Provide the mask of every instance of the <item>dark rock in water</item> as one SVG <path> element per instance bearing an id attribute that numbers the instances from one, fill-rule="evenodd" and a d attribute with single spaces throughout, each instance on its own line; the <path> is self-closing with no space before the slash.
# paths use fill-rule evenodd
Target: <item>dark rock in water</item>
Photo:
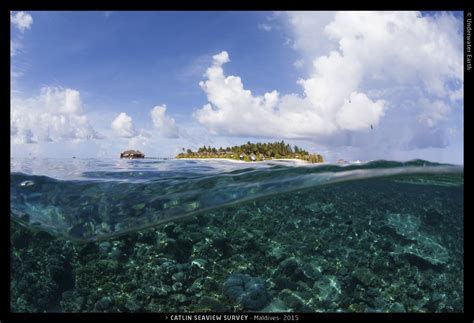
<path id="1" fill-rule="evenodd" d="M 279 290 L 288 289 L 293 290 L 297 288 L 298 286 L 296 283 L 289 279 L 284 277 L 275 277 L 273 280 L 277 289 Z"/>
<path id="2" fill-rule="evenodd" d="M 280 273 L 281 273 L 294 280 L 303 281 L 314 281 L 316 274 L 307 270 L 305 270 L 295 258 L 288 258 L 280 263 L 278 268 Z"/>
<path id="3" fill-rule="evenodd" d="M 169 224 L 168 224 L 163 227 L 163 231 L 169 236 L 167 237 L 175 238 L 180 234 L 179 230 L 176 225 L 177 224 L 171 223 Z"/>
<path id="4" fill-rule="evenodd" d="M 287 306 L 295 310 L 300 311 L 304 308 L 306 307 L 306 305 L 302 297 L 295 292 L 291 291 L 287 289 L 285 289 L 280 293 L 280 297 Z"/>
<path id="5" fill-rule="evenodd" d="M 187 299 L 185 295 L 181 294 L 174 294 L 169 298 L 173 301 L 179 303 L 183 303 L 187 302 Z"/>
<path id="6" fill-rule="evenodd" d="M 110 250 L 111 246 L 111 243 L 107 241 L 102 241 L 104 242 L 99 243 L 99 249 L 101 253 L 106 253 Z"/>
<path id="7" fill-rule="evenodd" d="M 290 259 L 286 259 L 280 263 L 279 268 L 283 274 L 284 273 L 286 275 L 290 275 L 294 273 L 294 272 L 299 266 L 299 264 L 295 258 L 288 258 Z"/>
<path id="8" fill-rule="evenodd" d="M 405 313 L 406 311 L 406 310 L 403 304 L 397 303 L 393 303 L 390 307 L 389 311 L 391 312 L 398 313 Z"/>
<path id="9" fill-rule="evenodd" d="M 438 225 L 442 222 L 443 218 L 443 214 L 437 209 L 434 207 L 428 207 L 422 216 L 423 221 L 427 224 L 430 225 L 434 226 Z"/>
<path id="10" fill-rule="evenodd" d="M 353 273 L 353 277 L 356 279 L 365 286 L 369 286 L 373 283 L 374 279 L 374 277 L 373 275 L 368 269 L 364 268 L 357 268 Z"/>
<path id="11" fill-rule="evenodd" d="M 178 292 L 182 290 L 183 288 L 183 284 L 181 282 L 177 282 L 173 284 L 172 287 L 171 287 L 174 292 Z"/>
<path id="12" fill-rule="evenodd" d="M 140 310 L 141 310 L 142 307 L 140 303 L 139 303 L 133 299 L 129 299 L 125 304 L 125 308 L 129 311 L 132 312 L 136 312 Z"/>
<path id="13" fill-rule="evenodd" d="M 60 301 L 60 305 L 62 309 L 63 312 L 80 312 L 83 308 L 85 301 L 85 297 L 83 296 L 78 295 L 71 290 L 67 291 L 62 294 L 62 300 Z"/>
<path id="14" fill-rule="evenodd" d="M 225 254 L 229 254 L 232 249 L 230 239 L 224 236 L 218 236 L 213 239 L 213 246 L 217 248 L 219 250 L 225 253 Z"/>
<path id="15" fill-rule="evenodd" d="M 185 274 L 182 272 L 178 272 L 172 275 L 172 280 L 178 282 L 180 282 L 184 280 L 185 278 Z"/>
<path id="16" fill-rule="evenodd" d="M 31 239 L 31 234 L 24 230 L 17 230 L 11 234 L 11 241 L 13 246 L 19 249 L 22 249 L 27 247 Z"/>
<path id="17" fill-rule="evenodd" d="M 95 310 L 100 311 L 104 311 L 108 309 L 112 304 L 112 298 L 107 296 L 105 297 L 103 297 L 95 303 L 95 307 L 94 305 Z"/>
<path id="18" fill-rule="evenodd" d="M 199 304 L 202 306 L 210 309 L 211 311 L 216 312 L 228 312 L 228 308 L 219 301 L 216 299 L 208 296 L 204 296 L 200 299 Z"/>
<path id="19" fill-rule="evenodd" d="M 269 302 L 271 297 L 265 288 L 263 280 L 259 278 L 253 277 L 247 274 L 237 273 L 233 273 L 224 284 L 224 294 L 230 298 L 231 300 L 241 304 L 244 309 L 253 310 L 257 310 L 262 308 Z"/>

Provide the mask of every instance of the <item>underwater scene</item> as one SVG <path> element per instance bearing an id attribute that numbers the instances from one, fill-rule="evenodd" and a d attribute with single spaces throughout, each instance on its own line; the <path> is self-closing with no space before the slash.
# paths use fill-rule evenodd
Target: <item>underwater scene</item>
<path id="1" fill-rule="evenodd" d="M 201 160 L 29 159 L 11 158 L 10 194 L 11 210 L 10 308 L 12 312 L 264 312 L 464 312 L 464 167 L 417 160 L 402 162 L 380 160 L 363 163 L 329 164 L 302 164 L 289 161 L 235 162 L 224 160 Z"/>

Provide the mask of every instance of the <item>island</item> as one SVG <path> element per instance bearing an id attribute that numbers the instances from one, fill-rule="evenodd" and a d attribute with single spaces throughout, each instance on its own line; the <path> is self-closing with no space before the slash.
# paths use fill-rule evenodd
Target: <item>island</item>
<path id="1" fill-rule="evenodd" d="M 195 152 L 189 149 L 182 148 L 183 152 L 177 155 L 176 158 L 203 158 L 201 159 L 218 158 L 240 160 L 249 162 L 254 161 L 260 161 L 280 159 L 294 159 L 303 160 L 312 163 L 319 163 L 324 162 L 323 156 L 319 154 L 311 154 L 303 149 L 295 145 L 293 148 L 288 144 L 283 141 L 279 142 L 269 143 L 253 143 L 247 142 L 245 145 L 222 148 L 217 149 L 213 147 L 201 147 Z"/>
<path id="2" fill-rule="evenodd" d="M 138 150 L 128 150 L 126 151 L 125 151 L 120 154 L 120 158 L 122 159 L 123 158 L 134 159 L 141 158 L 145 158 L 145 154 Z"/>

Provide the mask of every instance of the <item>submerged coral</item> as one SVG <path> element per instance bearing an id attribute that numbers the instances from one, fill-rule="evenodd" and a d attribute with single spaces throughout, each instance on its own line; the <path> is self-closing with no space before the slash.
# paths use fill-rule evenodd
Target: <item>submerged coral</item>
<path id="1" fill-rule="evenodd" d="M 29 230 L 13 221 L 11 228 L 11 308 L 13 312 L 221 312 L 242 311 L 285 312 L 290 311 L 313 312 L 464 312 L 464 266 L 463 187 L 415 185 L 383 179 L 365 181 L 354 181 L 278 195 L 207 212 L 182 220 L 103 241 L 78 244 L 55 238 L 43 232 Z"/>
<path id="2" fill-rule="evenodd" d="M 390 254 L 395 255 L 406 255 L 415 257 L 433 266 L 446 264 L 449 260 L 449 254 L 445 247 L 436 242 L 435 238 L 423 233 L 420 227 L 420 220 L 411 214 L 390 214 L 388 218 L 388 225 L 395 229 L 397 233 L 406 239 L 412 241 L 412 243 L 396 246 L 395 250 Z"/>
<path id="3" fill-rule="evenodd" d="M 233 301 L 242 305 L 243 309 L 256 310 L 263 308 L 270 300 L 270 296 L 265 287 L 262 279 L 251 276 L 247 274 L 237 273 L 233 273 L 226 281 L 224 284 L 224 294 L 229 297 Z"/>

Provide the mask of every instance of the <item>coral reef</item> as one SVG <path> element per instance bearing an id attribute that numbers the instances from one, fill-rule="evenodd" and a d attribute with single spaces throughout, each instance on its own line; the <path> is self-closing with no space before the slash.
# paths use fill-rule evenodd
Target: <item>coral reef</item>
<path id="1" fill-rule="evenodd" d="M 185 219 L 102 241 L 79 244 L 53 237 L 43 232 L 29 230 L 15 222 L 11 222 L 11 308 L 13 312 L 229 312 L 237 311 L 292 312 L 464 312 L 464 223 L 463 186 L 437 185 L 432 189 L 428 186 L 387 179 L 373 179 L 336 184 L 273 196 L 210 211 Z"/>
<path id="2" fill-rule="evenodd" d="M 263 280 L 259 278 L 253 277 L 247 274 L 237 273 L 233 273 L 226 281 L 224 284 L 224 294 L 229 297 L 232 301 L 241 305 L 243 309 L 250 310 L 257 310 L 263 308 L 270 300 L 270 296 L 265 288 Z"/>

